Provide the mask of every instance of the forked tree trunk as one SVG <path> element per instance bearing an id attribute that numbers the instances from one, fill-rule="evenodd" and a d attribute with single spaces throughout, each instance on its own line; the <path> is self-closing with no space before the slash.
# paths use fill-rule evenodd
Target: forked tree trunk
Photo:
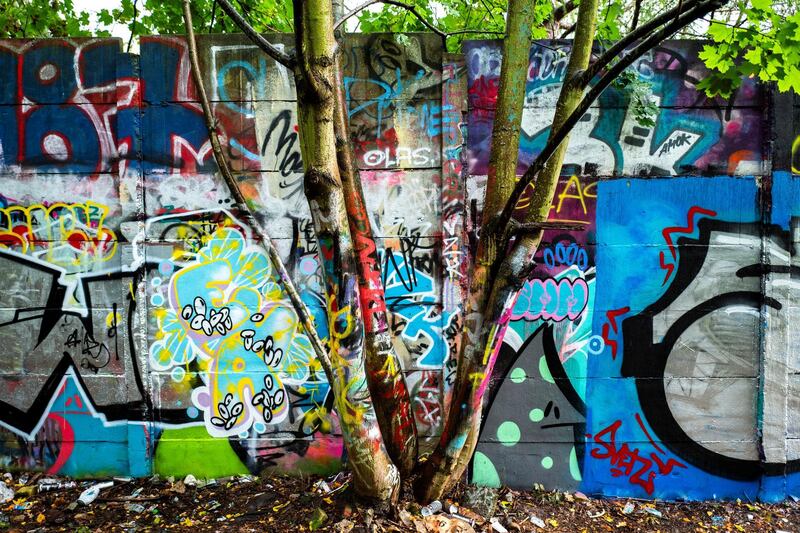
<path id="1" fill-rule="evenodd" d="M 374 239 L 353 149 L 349 134 L 345 97 L 338 54 L 335 67 L 337 100 L 334 121 L 337 156 L 351 234 L 357 255 L 356 265 L 359 279 L 359 291 L 365 331 L 365 356 L 367 379 L 381 430 L 388 453 L 404 477 L 410 474 L 414 467 L 417 455 L 417 438 L 410 398 L 399 359 L 393 346 L 376 243 Z"/>
<path id="2" fill-rule="evenodd" d="M 304 168 L 304 185 L 314 224 L 325 285 L 330 336 L 330 356 L 334 378 L 332 388 L 356 491 L 362 497 L 382 501 L 397 498 L 400 477 L 386 450 L 366 379 L 364 356 L 364 324 L 361 311 L 356 253 L 351 236 L 337 155 L 334 126 L 337 105 L 336 44 L 332 30 L 333 24 L 331 0 L 295 0 L 294 5 L 298 64 L 295 71 L 301 149 Z"/>
<path id="3" fill-rule="evenodd" d="M 524 98 L 524 83 L 527 77 L 519 74 L 527 71 L 533 4 L 524 0 L 510 0 L 507 27 L 494 127 L 488 180 L 475 268 L 471 284 L 463 342 L 466 347 L 460 360 L 453 400 L 441 440 L 416 487 L 417 497 L 424 501 L 440 498 L 462 477 L 472 457 L 478 440 L 483 400 L 510 314 L 522 284 L 529 273 L 542 232 L 516 239 L 510 251 L 507 244 L 513 235 L 497 221 L 514 188 L 519 145 L 519 131 Z M 583 87 L 573 90 L 570 80 L 587 67 L 593 41 L 598 0 L 582 0 L 579 7 L 577 29 L 564 84 L 558 100 L 552 132 L 562 124 L 580 100 L 583 92 Z M 536 182 L 536 208 L 529 218 L 537 222 L 546 220 L 563 161 L 567 142 L 563 142 Z"/>

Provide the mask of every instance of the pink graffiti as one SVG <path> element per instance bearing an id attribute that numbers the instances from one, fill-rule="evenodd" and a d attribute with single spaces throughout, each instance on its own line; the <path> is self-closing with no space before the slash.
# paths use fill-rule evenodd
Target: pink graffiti
<path id="1" fill-rule="evenodd" d="M 527 281 L 520 292 L 519 298 L 512 311 L 511 320 L 525 319 L 530 321 L 540 319 L 559 321 L 566 319 L 573 320 L 577 319 L 586 307 L 589 296 L 589 291 L 586 281 L 581 278 L 562 278 L 558 280 L 550 278 L 545 280 L 537 279 Z"/>

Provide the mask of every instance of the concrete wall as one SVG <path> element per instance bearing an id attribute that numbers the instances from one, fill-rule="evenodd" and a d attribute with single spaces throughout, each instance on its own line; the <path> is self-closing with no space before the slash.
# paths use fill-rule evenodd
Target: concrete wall
<path id="1" fill-rule="evenodd" d="M 0 293 L 0 459 L 4 466 L 85 476 L 107 474 L 216 476 L 274 468 L 285 471 L 332 472 L 342 467 L 343 447 L 328 385 L 268 260 L 237 216 L 215 167 L 191 77 L 185 43 L 178 37 L 143 38 L 140 57 L 122 54 L 119 40 L 0 41 L 0 259 L 7 284 Z M 654 128 L 638 126 L 623 94 L 609 89 L 575 129 L 550 218 L 584 222 L 584 231 L 546 233 L 534 278 L 522 289 L 490 389 L 480 443 L 470 474 L 477 483 L 548 487 L 647 497 L 757 497 L 776 499 L 800 492 L 795 471 L 800 464 L 794 255 L 800 187 L 791 172 L 794 106 L 749 79 L 731 102 L 707 99 L 693 88 L 704 75 L 696 42 L 668 42 L 635 64 L 640 74 L 652 82 L 660 109 Z M 412 392 L 415 419 L 426 446 L 436 441 L 454 375 L 469 245 L 477 237 L 500 59 L 497 42 L 469 42 L 463 56 L 446 56 L 434 35 L 351 37 L 343 54 L 351 128 L 380 253 L 396 342 Z M 302 187 L 292 76 L 238 36 L 201 36 L 199 42 L 202 67 L 228 152 L 243 190 L 257 207 L 325 338 L 329 336 L 315 239 Z M 547 42 L 532 48 L 520 169 L 542 148 L 566 62 L 567 42 Z"/>

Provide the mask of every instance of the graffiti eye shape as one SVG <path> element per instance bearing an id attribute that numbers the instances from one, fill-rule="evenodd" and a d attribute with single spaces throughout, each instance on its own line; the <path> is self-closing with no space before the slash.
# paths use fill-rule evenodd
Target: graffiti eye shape
<path id="1" fill-rule="evenodd" d="M 283 354 L 283 350 L 279 348 L 279 349 L 275 350 L 274 353 L 274 358 L 272 362 L 272 364 L 277 365 L 281 362 Z"/>
<path id="2" fill-rule="evenodd" d="M 271 375 L 267 375 L 264 379 L 264 382 L 267 389 L 268 390 L 272 389 L 274 383 L 273 379 Z"/>
<path id="3" fill-rule="evenodd" d="M 273 399 L 273 406 L 276 407 L 282 405 L 285 399 L 285 394 L 283 390 L 282 389 L 277 391 Z"/>
<path id="4" fill-rule="evenodd" d="M 240 334 L 243 339 L 250 338 L 254 336 L 255 332 L 256 331 L 252 330 L 247 329 L 249 330 L 242 330 Z"/>
<path id="5" fill-rule="evenodd" d="M 212 310 L 209 317 L 209 321 L 212 327 L 215 327 L 222 321 L 223 317 L 221 313 L 216 312 Z"/>
<path id="6" fill-rule="evenodd" d="M 230 414 L 228 409 L 226 405 L 221 403 L 218 406 L 218 410 L 221 415 L 225 418 L 229 418 Z"/>
<path id="7" fill-rule="evenodd" d="M 245 337 L 244 340 L 243 344 L 245 349 L 249 351 L 252 347 L 253 343 L 253 341 L 252 337 Z"/>
<path id="8" fill-rule="evenodd" d="M 213 333 L 213 329 L 210 322 L 208 320 L 204 319 L 203 319 L 202 323 L 202 327 L 203 331 L 207 336 L 211 336 Z"/>
<path id="9" fill-rule="evenodd" d="M 181 315 L 183 319 L 188 321 L 192 316 L 193 312 L 193 310 L 192 306 L 187 304 L 182 310 Z"/>
<path id="10" fill-rule="evenodd" d="M 225 335 L 227 332 L 227 330 L 225 326 L 221 323 L 220 323 L 216 325 L 215 330 L 221 334 L 221 335 Z"/>
<path id="11" fill-rule="evenodd" d="M 271 411 L 267 408 L 266 407 L 263 411 L 263 416 L 264 420 L 268 423 L 272 421 L 273 416 Z"/>
<path id="12" fill-rule="evenodd" d="M 256 406 L 263 403 L 264 401 L 265 395 L 265 391 L 261 391 L 254 396 L 251 401 L 252 405 Z"/>
<path id="13" fill-rule="evenodd" d="M 261 313 L 254 313 L 250 318 L 251 321 L 257 323 L 263 321 L 264 317 L 265 316 Z"/>
<path id="14" fill-rule="evenodd" d="M 272 350 L 274 342 L 272 337 L 270 336 L 269 335 L 266 339 L 265 346 L 265 350 L 268 351 Z"/>
<path id="15" fill-rule="evenodd" d="M 236 418 L 230 418 L 225 425 L 225 429 L 228 430 L 229 430 L 234 426 L 236 422 Z"/>
<path id="16" fill-rule="evenodd" d="M 190 324 L 191 329 L 196 330 L 196 331 L 201 329 L 203 325 L 204 320 L 205 320 L 204 316 L 200 315 L 196 315 L 192 320 Z"/>
<path id="17" fill-rule="evenodd" d="M 237 402 L 233 407 L 231 411 L 231 416 L 233 417 L 237 417 L 242 413 L 243 409 L 243 405 L 241 402 Z"/>
<path id="18" fill-rule="evenodd" d="M 223 323 L 226 329 L 228 330 L 232 329 L 232 320 L 229 315 L 228 317 L 224 319 Z"/>
<path id="19" fill-rule="evenodd" d="M 264 341 L 261 340 L 257 341 L 253 344 L 253 351 L 257 353 L 261 351 L 263 349 L 264 345 Z"/>
<path id="20" fill-rule="evenodd" d="M 225 406 L 226 405 L 230 405 L 233 399 L 233 397 L 231 393 L 227 393 L 224 399 Z"/>
<path id="21" fill-rule="evenodd" d="M 197 314 L 205 316 L 206 312 L 206 302 L 199 296 L 194 299 L 194 309 Z"/>
<path id="22" fill-rule="evenodd" d="M 221 427 L 226 425 L 224 424 L 226 424 L 224 420 L 220 418 L 215 416 L 210 419 L 211 423 L 215 426 Z"/>

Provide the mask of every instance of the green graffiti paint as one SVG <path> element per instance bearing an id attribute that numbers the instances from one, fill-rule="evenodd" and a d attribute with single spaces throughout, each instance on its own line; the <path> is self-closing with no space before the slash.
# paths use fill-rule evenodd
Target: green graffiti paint
<path id="1" fill-rule="evenodd" d="M 518 367 L 514 368 L 510 374 L 510 378 L 512 382 L 517 384 L 521 383 L 525 380 L 526 374 L 525 376 L 525 372 L 522 368 Z"/>
<path id="2" fill-rule="evenodd" d="M 550 383 L 555 383 L 554 379 L 551 374 L 545 358 L 545 356 L 541 356 L 539 362 L 539 371 L 542 378 L 546 381 Z"/>
<path id="3" fill-rule="evenodd" d="M 553 465 L 553 460 L 550 456 L 546 456 L 542 458 L 541 462 L 541 466 L 545 469 L 551 469 Z"/>
<path id="4" fill-rule="evenodd" d="M 501 484 L 499 476 L 492 462 L 487 456 L 480 452 L 476 451 L 473 458 L 473 473 L 472 482 L 478 485 L 499 488 Z"/>
<path id="5" fill-rule="evenodd" d="M 497 428 L 497 437 L 502 444 L 506 446 L 513 446 L 518 443 L 521 435 L 520 430 L 516 423 L 509 421 L 505 421 Z"/>
<path id="6" fill-rule="evenodd" d="M 232 449 L 227 439 L 215 438 L 209 435 L 205 427 L 199 426 L 186 428 L 166 430 L 163 432 L 156 448 L 154 467 L 155 472 L 161 475 L 181 477 L 191 473 L 200 478 L 211 478 L 250 473 Z"/>
<path id="7" fill-rule="evenodd" d="M 569 464 L 570 474 L 572 478 L 576 481 L 581 481 L 582 477 L 579 462 L 578 464 L 577 453 L 575 447 L 573 446 L 570 453 L 569 460 Z"/>
<path id="8" fill-rule="evenodd" d="M 542 409 L 536 408 L 532 409 L 529 413 L 529 417 L 532 422 L 537 422 L 541 421 L 544 417 L 544 413 Z"/>

